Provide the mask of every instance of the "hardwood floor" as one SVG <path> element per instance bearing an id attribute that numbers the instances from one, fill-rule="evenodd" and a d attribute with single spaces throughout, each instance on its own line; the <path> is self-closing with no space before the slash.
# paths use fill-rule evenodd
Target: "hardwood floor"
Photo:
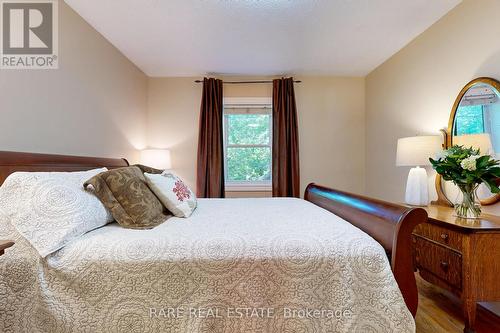
<path id="1" fill-rule="evenodd" d="M 417 333 L 462 333 L 464 328 L 462 312 L 460 305 L 460 300 L 448 292 L 425 281 L 416 273 L 419 295 L 419 305 L 416 318 Z M 483 308 L 479 307 L 476 322 L 476 333 L 500 333 L 500 318 Z"/>

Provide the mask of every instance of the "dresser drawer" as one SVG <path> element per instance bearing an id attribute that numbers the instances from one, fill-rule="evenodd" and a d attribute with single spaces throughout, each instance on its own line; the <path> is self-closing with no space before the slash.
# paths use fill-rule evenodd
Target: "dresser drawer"
<path id="1" fill-rule="evenodd" d="M 425 270 L 433 274 L 456 288 L 461 289 L 462 283 L 462 256 L 458 253 L 445 247 L 436 244 L 418 236 L 414 236 L 415 256 L 415 261 L 417 268 Z"/>
<path id="2" fill-rule="evenodd" d="M 419 225 L 415 228 L 414 233 L 415 234 L 434 241 L 439 243 L 450 247 L 458 251 L 462 252 L 462 235 L 458 232 L 451 230 L 429 223 L 425 223 Z"/>

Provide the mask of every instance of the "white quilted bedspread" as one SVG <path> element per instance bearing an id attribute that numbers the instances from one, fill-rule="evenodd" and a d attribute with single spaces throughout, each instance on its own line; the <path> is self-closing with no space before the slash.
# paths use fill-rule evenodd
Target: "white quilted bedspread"
<path id="1" fill-rule="evenodd" d="M 318 332 L 415 332 L 415 325 L 395 281 L 383 248 L 368 235 L 334 215 L 301 199 L 200 199 L 198 207 L 189 219 L 173 218 L 151 230 L 130 230 L 111 224 L 88 233 L 44 260 L 14 230 L 6 220 L 0 220 L 0 239 L 14 238 L 17 244 L 0 257 L 0 332 L 141 332 Z"/>

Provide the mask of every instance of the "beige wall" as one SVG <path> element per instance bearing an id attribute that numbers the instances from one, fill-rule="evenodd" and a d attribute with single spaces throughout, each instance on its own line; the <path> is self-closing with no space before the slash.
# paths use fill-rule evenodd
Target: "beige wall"
<path id="1" fill-rule="evenodd" d="M 59 70 L 0 70 L 0 150 L 8 150 L 100 156 L 126 157 L 133 161 L 137 160 L 136 149 L 145 145 L 145 136 L 147 85 L 147 77 L 134 65 L 62 1 L 59 1 Z"/>
<path id="2" fill-rule="evenodd" d="M 500 80 L 500 43 L 498 37 L 500 30 L 500 21 L 497 16 L 500 11 L 500 0 L 466 0 L 439 21 L 366 77 L 366 186 L 369 195 L 401 202 L 404 198 L 405 183 L 409 168 L 395 166 L 396 142 L 398 138 L 417 134 L 438 133 L 439 129 L 447 126 L 449 116 L 454 100 L 463 86 L 472 79 L 481 76 L 489 76 Z"/>
<path id="3" fill-rule="evenodd" d="M 299 77 L 304 82 L 296 85 L 296 95 L 299 117 L 299 128 L 301 180 L 302 188 L 312 181 L 346 190 L 357 192 L 364 192 L 364 130 L 365 126 L 364 113 L 364 78 Z M 171 149 L 173 168 L 193 187 L 196 181 L 196 160 L 199 106 L 201 98 L 201 86 L 193 82 L 196 78 L 151 78 L 149 82 L 148 109 L 148 142 L 153 147 Z M 258 85 L 224 85 L 224 97 L 272 97 L 272 85 L 260 84 Z M 254 197 L 263 193 L 248 193 Z M 247 76 L 246 80 L 255 79 Z M 233 196 L 241 196 L 240 192 Z M 241 78 L 227 78 L 234 80 Z"/>

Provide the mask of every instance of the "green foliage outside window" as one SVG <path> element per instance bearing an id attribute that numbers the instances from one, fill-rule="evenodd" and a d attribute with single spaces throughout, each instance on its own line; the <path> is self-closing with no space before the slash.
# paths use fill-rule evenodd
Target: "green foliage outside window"
<path id="1" fill-rule="evenodd" d="M 226 114 L 227 148 L 226 154 L 227 172 L 227 181 L 271 181 L 271 152 L 270 143 L 271 137 L 270 118 L 270 114 Z"/>
<path id="2" fill-rule="evenodd" d="M 227 155 L 228 171 L 227 175 L 229 181 L 267 181 L 271 180 L 270 160 L 271 156 L 270 148 L 228 148 Z"/>
<path id="3" fill-rule="evenodd" d="M 471 106 L 460 106 L 457 111 L 455 121 L 455 131 L 454 135 L 478 134 L 484 132 L 483 105 L 473 105 Z"/>
<path id="4" fill-rule="evenodd" d="M 228 145 L 268 145 L 270 138 L 270 132 L 269 125 L 270 115 L 264 114 L 228 114 L 226 116 L 228 120 Z"/>

